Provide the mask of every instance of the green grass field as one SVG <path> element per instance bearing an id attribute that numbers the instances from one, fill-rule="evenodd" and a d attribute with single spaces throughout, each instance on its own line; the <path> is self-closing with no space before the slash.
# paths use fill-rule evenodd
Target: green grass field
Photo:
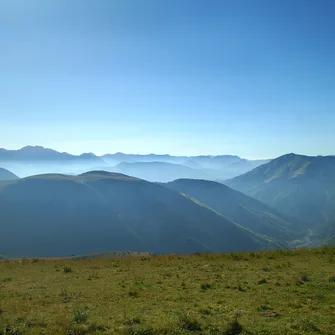
<path id="1" fill-rule="evenodd" d="M 251 334 L 255 335 L 276 334 L 335 334 L 335 248 L 321 248 L 323 249 L 214 255 L 170 256 L 146 256 L 115 259 L 63 260 L 29 260 L 0 262 L 0 334 L 131 334 L 144 335 L 167 334 L 216 334 L 220 335 Z"/>

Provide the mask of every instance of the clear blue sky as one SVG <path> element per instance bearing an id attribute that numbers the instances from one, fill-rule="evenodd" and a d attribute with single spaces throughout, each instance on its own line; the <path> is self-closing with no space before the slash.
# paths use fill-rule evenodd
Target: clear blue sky
<path id="1" fill-rule="evenodd" d="M 72 153 L 93 152 L 97 154 L 120 151 L 128 153 L 213 154 L 236 154 L 248 158 L 274 157 L 289 152 L 308 154 L 335 154 L 335 1 L 327 0 L 108 0 L 2 0 L 0 6 L 0 147 L 15 149 L 27 145 L 40 145 Z"/>

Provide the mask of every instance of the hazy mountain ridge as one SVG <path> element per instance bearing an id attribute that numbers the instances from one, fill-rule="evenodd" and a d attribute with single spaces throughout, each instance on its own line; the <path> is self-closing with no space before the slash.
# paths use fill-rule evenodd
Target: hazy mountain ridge
<path id="1" fill-rule="evenodd" d="M 1 253 L 14 257 L 31 256 L 68 256 L 72 254 L 85 254 L 117 250 L 129 250 L 162 253 L 187 253 L 211 251 L 216 252 L 244 250 L 258 250 L 276 247 L 276 245 L 261 237 L 238 226 L 230 220 L 203 206 L 199 205 L 177 192 L 153 183 L 119 174 L 96 171 L 77 176 L 51 175 L 42 175 L 0 184 L 0 219 L 2 231 L 0 238 Z"/>
<path id="2" fill-rule="evenodd" d="M 64 152 L 60 152 L 39 146 L 27 146 L 17 150 L 12 150 L 0 149 L 0 165 L 10 170 L 21 177 L 32 175 L 47 173 L 70 173 L 77 174 L 90 169 L 97 165 L 102 166 L 106 166 L 106 164 L 103 160 L 92 153 L 85 153 L 77 156 Z"/>
<path id="3" fill-rule="evenodd" d="M 245 163 L 245 167 L 249 169 L 264 163 L 268 162 L 270 160 L 247 160 L 238 156 L 228 155 L 218 155 L 214 156 L 210 155 L 190 156 L 176 156 L 165 154 L 161 155 L 155 154 L 142 155 L 138 154 L 131 154 L 118 153 L 114 154 L 107 154 L 100 157 L 109 163 L 116 164 L 122 162 L 131 163 L 135 163 L 140 162 L 144 163 L 155 162 L 161 162 L 184 165 L 192 168 L 199 169 L 216 169 L 218 170 L 228 166 L 233 167 L 235 163 L 237 166 L 239 162 Z"/>
<path id="4" fill-rule="evenodd" d="M 11 150 L 1 149 L 0 154 L 0 161 L 13 161 L 26 162 L 33 161 L 31 162 L 40 161 L 67 161 L 86 160 L 103 161 L 92 153 L 84 153 L 78 156 L 74 155 L 64 152 L 59 152 L 52 149 L 45 148 L 41 146 L 27 146 L 17 150 Z"/>
<path id="5" fill-rule="evenodd" d="M 163 162 L 136 162 L 134 163 L 122 162 L 113 167 L 107 169 L 109 171 L 122 173 L 134 176 L 148 181 L 157 182 L 155 181 L 167 182 L 172 181 L 179 178 L 191 178 L 198 179 L 207 178 L 209 179 L 216 178 L 217 173 L 215 170 L 203 169 L 197 169 L 193 168 L 180 164 L 171 163 Z"/>
<path id="6" fill-rule="evenodd" d="M 258 167 L 253 170 L 225 182 L 228 186 L 245 193 L 267 204 L 276 208 L 282 212 L 296 217 L 306 222 L 311 227 L 320 225 L 335 218 L 335 156 L 307 156 L 292 154 L 288 154 L 275 159 L 264 165 Z"/>
<path id="7" fill-rule="evenodd" d="M 190 158 L 185 164 L 162 162 L 164 161 L 138 162 L 121 162 L 112 167 L 95 167 L 98 169 L 103 169 L 107 171 L 124 173 L 130 175 L 153 182 L 169 182 L 181 178 L 191 179 L 221 180 L 224 176 L 229 176 L 238 174 L 241 168 L 238 166 L 238 162 L 226 165 L 226 167 L 217 170 L 208 168 L 202 168 L 195 160 Z M 248 169 L 253 167 L 255 163 L 248 162 Z M 246 169 L 245 165 L 242 162 L 242 170 L 245 171 Z"/>
<path id="8" fill-rule="evenodd" d="M 150 180 L 164 182 L 180 178 L 202 178 L 214 180 L 221 180 L 234 177 L 264 163 L 264 160 L 257 160 L 251 161 L 243 159 L 237 156 L 227 155 L 209 156 L 174 156 L 166 154 L 161 155 L 153 154 L 144 155 L 134 154 L 126 154 L 122 153 L 108 154 L 99 157 L 91 153 L 86 153 L 79 155 L 72 155 L 65 152 L 61 153 L 51 149 L 44 148 L 40 146 L 28 146 L 18 150 L 10 150 L 0 149 L 0 161 L 2 166 L 12 171 L 22 177 L 38 174 L 47 173 L 77 174 L 88 171 L 99 169 L 110 171 L 115 171 L 126 172 L 127 166 L 116 166 L 122 163 L 131 163 L 133 164 L 142 163 L 147 165 L 133 165 L 129 172 L 136 176 Z M 171 164 L 170 166 L 164 165 L 160 168 L 164 169 L 164 176 L 160 176 L 156 163 Z M 156 178 L 152 178 L 151 174 L 155 174 Z"/>

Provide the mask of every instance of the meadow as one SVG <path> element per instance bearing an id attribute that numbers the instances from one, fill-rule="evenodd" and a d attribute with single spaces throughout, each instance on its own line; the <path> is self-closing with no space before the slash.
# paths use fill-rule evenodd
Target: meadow
<path id="1" fill-rule="evenodd" d="M 36 259 L 6 260 L 0 262 L 0 335 L 43 334 L 116 334 L 139 335 L 174 334 L 254 335 L 299 334 L 335 334 L 335 248 L 325 247 L 321 249 L 221 254 L 209 254 L 154 256 L 147 255 L 116 258 L 76 259 Z"/>

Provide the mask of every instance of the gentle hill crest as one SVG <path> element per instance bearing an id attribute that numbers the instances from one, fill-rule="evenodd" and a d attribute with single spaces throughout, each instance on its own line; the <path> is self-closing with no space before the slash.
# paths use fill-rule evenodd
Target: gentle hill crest
<path id="1" fill-rule="evenodd" d="M 20 178 L 13 173 L 6 169 L 0 167 L 0 181 L 6 181 L 18 179 Z"/>

